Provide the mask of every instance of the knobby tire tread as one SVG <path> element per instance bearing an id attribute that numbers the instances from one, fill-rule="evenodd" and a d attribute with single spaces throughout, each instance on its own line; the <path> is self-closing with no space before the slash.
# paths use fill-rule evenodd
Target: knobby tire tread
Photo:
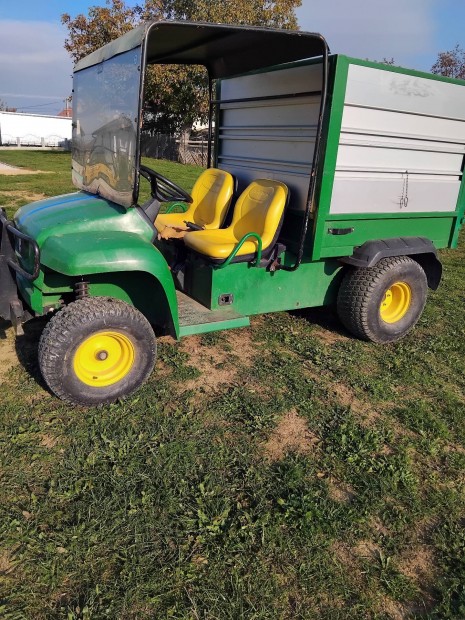
<path id="1" fill-rule="evenodd" d="M 383 258 L 375 266 L 368 268 L 352 268 L 344 277 L 339 290 L 337 304 L 337 309 L 339 317 L 344 326 L 355 336 L 365 341 L 380 342 L 384 341 L 370 327 L 368 321 L 368 312 L 370 302 L 382 277 L 389 272 L 407 265 L 420 266 L 414 260 L 407 256 Z"/>
<path id="2" fill-rule="evenodd" d="M 71 404 L 76 404 L 78 400 L 69 396 L 63 387 L 61 371 L 57 363 L 61 356 L 61 345 L 65 345 L 76 327 L 89 325 L 92 321 L 107 318 L 124 318 L 125 324 L 129 326 L 133 324 L 141 324 L 153 333 L 150 323 L 137 309 L 123 301 L 106 297 L 89 297 L 72 302 L 54 315 L 45 327 L 40 339 L 38 351 L 38 360 L 42 375 L 49 388 L 61 399 Z M 153 337 L 152 354 L 156 353 L 155 337 Z M 91 404 L 84 399 L 78 404 L 87 405 Z"/>

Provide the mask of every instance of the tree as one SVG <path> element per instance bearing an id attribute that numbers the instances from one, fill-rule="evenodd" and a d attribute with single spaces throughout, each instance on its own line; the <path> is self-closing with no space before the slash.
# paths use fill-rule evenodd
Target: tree
<path id="1" fill-rule="evenodd" d="M 94 6 L 89 8 L 88 18 L 82 13 L 73 18 L 67 13 L 62 14 L 61 21 L 68 29 L 69 38 L 65 39 L 64 46 L 75 63 L 82 58 L 133 28 L 137 20 L 137 8 L 127 8 L 123 0 L 107 0 L 107 7 Z"/>
<path id="2" fill-rule="evenodd" d="M 431 70 L 433 73 L 453 78 L 465 79 L 465 49 L 462 48 L 457 44 L 452 50 L 444 52 L 440 52 L 436 61 Z"/>
<path id="3" fill-rule="evenodd" d="M 13 107 L 9 107 L 7 103 L 0 99 L 0 111 L 12 112 L 16 112 L 17 110 L 17 108 Z"/>
<path id="4" fill-rule="evenodd" d="M 73 18 L 68 14 L 62 14 L 62 23 L 68 27 L 68 37 L 65 42 L 65 48 L 76 62 L 91 52 L 126 32 L 142 21 L 168 19 L 256 25 L 284 28 L 298 28 L 295 10 L 301 4 L 301 0 L 225 0 L 218 2 L 211 0 L 145 0 L 143 5 L 130 8 L 125 5 L 124 0 L 107 0 L 107 7 L 90 7 L 87 16 L 81 14 Z M 208 114 L 207 79 L 206 71 L 202 67 L 166 66 L 156 65 L 147 68 L 146 83 L 144 125 L 148 129 L 165 133 L 179 133 L 191 127 L 195 121 L 205 122 Z"/>

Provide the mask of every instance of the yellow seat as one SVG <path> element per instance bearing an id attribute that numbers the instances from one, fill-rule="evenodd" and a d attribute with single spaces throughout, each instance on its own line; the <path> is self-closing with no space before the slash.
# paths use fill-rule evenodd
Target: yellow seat
<path id="1" fill-rule="evenodd" d="M 275 180 L 257 179 L 250 184 L 239 197 L 235 205 L 231 225 L 224 229 L 188 232 L 184 238 L 185 245 L 215 261 L 221 261 L 226 260 L 244 236 L 251 232 L 259 235 L 262 241 L 262 252 L 266 257 L 266 249 L 271 250 L 276 241 L 282 221 L 284 209 L 287 201 L 288 189 L 284 183 Z M 244 260 L 251 258 L 256 254 L 258 247 L 258 240 L 251 238 L 243 243 L 236 256 Z"/>
<path id="2" fill-rule="evenodd" d="M 234 180 L 231 174 L 223 170 L 212 168 L 206 170 L 200 175 L 195 183 L 191 194 L 193 201 L 186 212 L 163 214 L 158 215 L 155 221 L 156 228 L 160 230 L 167 226 L 185 228 L 185 221 L 192 222 L 207 229 L 219 228 L 223 222 L 234 192 Z"/>

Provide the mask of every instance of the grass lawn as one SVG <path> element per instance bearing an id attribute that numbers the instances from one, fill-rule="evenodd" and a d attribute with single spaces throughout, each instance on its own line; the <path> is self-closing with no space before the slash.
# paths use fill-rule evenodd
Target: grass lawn
<path id="1" fill-rule="evenodd" d="M 160 338 L 158 366 L 147 384 L 131 397 L 115 405 L 91 410 L 65 405 L 45 391 L 37 370 L 36 349 L 43 321 L 26 324 L 26 335 L 15 341 L 6 323 L 0 324 L 0 459 L 0 617 L 12 619 L 285 619 L 342 619 L 465 618 L 465 330 L 463 318 L 465 287 L 465 245 L 456 250 L 441 252 L 445 275 L 439 291 L 430 294 L 426 310 L 414 332 L 399 343 L 382 347 L 350 338 L 327 308 L 254 317 L 251 328 L 185 338 L 178 344 L 168 337 Z M 69 154 L 0 151 L 0 160 L 54 173 L 26 176 L 0 176 L 0 203 L 13 210 L 32 198 L 71 191 Z M 157 169 L 189 189 L 200 169 L 159 161 Z"/>

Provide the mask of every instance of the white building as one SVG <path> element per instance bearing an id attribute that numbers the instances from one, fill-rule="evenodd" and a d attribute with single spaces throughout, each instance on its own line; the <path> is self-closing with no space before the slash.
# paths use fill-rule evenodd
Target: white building
<path id="1" fill-rule="evenodd" d="M 72 119 L 61 116 L 51 116 L 32 114 L 0 111 L 0 145 L 5 146 L 38 146 L 49 147 L 66 146 L 71 139 L 72 129 Z"/>

